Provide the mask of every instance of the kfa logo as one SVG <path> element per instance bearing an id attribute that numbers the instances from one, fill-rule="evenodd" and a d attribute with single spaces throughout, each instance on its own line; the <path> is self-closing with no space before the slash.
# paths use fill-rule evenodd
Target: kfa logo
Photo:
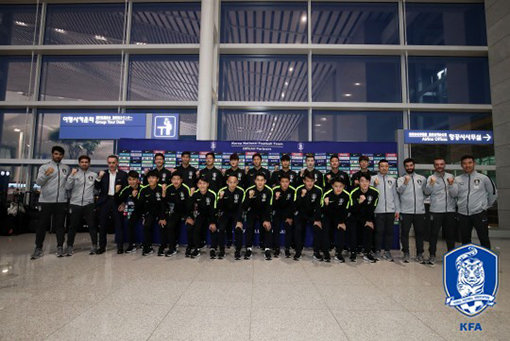
<path id="1" fill-rule="evenodd" d="M 443 275 L 443 282 L 445 291 L 447 296 L 445 304 L 451 307 L 455 307 L 458 311 L 470 317 L 480 314 L 486 308 L 495 304 L 495 296 L 498 289 L 498 256 L 489 250 L 477 245 L 469 244 L 458 248 L 450 252 L 444 256 Z"/>
<path id="2" fill-rule="evenodd" d="M 178 117 L 175 113 L 171 115 L 157 115 L 153 117 L 153 138 L 170 139 L 178 139 Z"/>

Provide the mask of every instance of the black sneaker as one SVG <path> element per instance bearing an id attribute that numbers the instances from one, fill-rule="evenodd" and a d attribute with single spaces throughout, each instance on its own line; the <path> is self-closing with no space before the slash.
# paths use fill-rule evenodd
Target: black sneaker
<path id="1" fill-rule="evenodd" d="M 218 259 L 223 259 L 225 256 L 225 251 L 224 249 L 220 249 L 219 253 L 218 254 Z"/>
<path id="2" fill-rule="evenodd" d="M 374 256 L 373 256 L 371 252 L 367 252 L 369 253 L 364 253 L 363 260 L 368 262 L 375 263 L 377 261 Z"/>
<path id="3" fill-rule="evenodd" d="M 196 258 L 200 256 L 200 254 L 201 254 L 199 249 L 197 248 L 196 250 L 195 248 L 191 254 L 191 258 Z"/>
<path id="4" fill-rule="evenodd" d="M 236 250 L 234 256 L 235 260 L 240 260 L 241 258 L 241 252 L 238 250 Z"/>
<path id="5" fill-rule="evenodd" d="M 271 260 L 271 251 L 270 249 L 266 249 L 265 252 L 265 260 Z"/>
<path id="6" fill-rule="evenodd" d="M 330 252 L 324 254 L 324 261 L 328 263 L 332 262 L 331 261 L 331 257 L 329 253 Z"/>
<path id="7" fill-rule="evenodd" d="M 296 252 L 293 258 L 296 262 L 297 261 L 301 258 L 301 253 L 300 251 L 296 251 Z"/>
<path id="8" fill-rule="evenodd" d="M 285 256 L 286 258 L 290 258 L 291 256 L 291 254 L 290 249 L 286 248 L 284 252 L 285 252 Z"/>
<path id="9" fill-rule="evenodd" d="M 97 255 L 105 253 L 106 249 L 105 251 L 105 248 L 101 248 L 97 249 L 96 253 Z"/>
<path id="10" fill-rule="evenodd" d="M 357 258 L 356 253 L 357 252 L 351 252 L 350 257 L 350 261 L 352 262 L 356 262 L 356 256 Z"/>
<path id="11" fill-rule="evenodd" d="M 118 248 L 117 250 L 117 254 L 123 254 L 124 252 L 123 248 Z"/>
<path id="12" fill-rule="evenodd" d="M 324 259 L 323 256 L 319 253 L 318 252 L 314 252 L 313 257 L 313 259 L 317 261 L 321 261 L 321 263 Z"/>
<path id="13" fill-rule="evenodd" d="M 232 245 L 232 241 L 230 240 L 228 240 L 227 243 L 227 248 L 230 249 Z"/>
<path id="14" fill-rule="evenodd" d="M 164 248 L 160 247 L 159 246 L 157 256 L 161 257 L 164 256 Z"/>
<path id="15" fill-rule="evenodd" d="M 279 257 L 280 253 L 280 249 L 278 248 L 279 249 L 275 249 L 274 252 L 274 257 L 277 258 Z"/>
<path id="16" fill-rule="evenodd" d="M 252 251 L 251 249 L 247 249 L 245 253 L 244 259 L 246 260 L 250 259 L 252 255 Z"/>
<path id="17" fill-rule="evenodd" d="M 191 248 L 187 247 L 189 248 L 186 248 L 185 255 L 185 257 L 189 258 L 190 257 L 192 252 Z"/>
<path id="18" fill-rule="evenodd" d="M 132 245 L 129 245 L 127 249 L 126 248 L 125 253 L 130 254 L 130 253 L 134 253 L 136 251 L 136 247 L 135 246 L 131 244 Z"/>
<path id="19" fill-rule="evenodd" d="M 342 254 L 340 253 L 338 253 L 335 255 L 335 259 L 341 263 L 345 263 L 345 260 Z"/>
<path id="20" fill-rule="evenodd" d="M 210 252 L 210 259 L 216 259 L 216 251 L 215 249 L 211 249 Z"/>
<path id="21" fill-rule="evenodd" d="M 177 252 L 174 248 L 173 250 L 170 249 L 166 251 L 165 256 L 165 257 L 169 257 L 173 256 L 177 254 Z"/>
<path id="22" fill-rule="evenodd" d="M 154 252 L 153 248 L 143 248 L 142 256 L 146 256 L 154 253 Z"/>

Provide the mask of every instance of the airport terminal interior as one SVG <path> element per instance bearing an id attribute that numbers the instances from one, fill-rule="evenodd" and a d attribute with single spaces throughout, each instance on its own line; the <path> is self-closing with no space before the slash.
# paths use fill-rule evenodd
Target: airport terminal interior
<path id="1" fill-rule="evenodd" d="M 506 0 L 194 0 L 0 0 L 0 324 L 0 340 L 507 340 L 510 333 L 510 264 L 510 114 L 510 2 Z M 227 181 L 216 184 L 216 174 L 206 173 L 211 165 L 219 169 L 218 178 L 231 166 L 234 154 L 238 156 L 242 192 L 241 239 L 254 232 L 253 246 L 246 240 L 238 260 L 234 237 L 227 235 L 226 255 L 211 257 L 209 245 L 214 240 L 211 224 L 198 231 L 202 204 L 212 198 L 219 227 Z M 170 240 L 166 256 L 157 252 L 167 237 L 160 218 L 153 220 L 154 235 L 144 236 L 155 199 L 164 201 L 175 177 L 194 189 L 186 192 L 190 214 L 179 216 L 174 251 Z M 455 186 L 457 205 L 467 188 L 465 208 L 453 205 L 448 231 L 445 223 L 435 233 L 434 195 L 408 196 L 396 186 L 436 184 L 436 159 L 444 160 L 451 182 L 445 176 L 443 194 Z M 325 196 L 345 187 L 349 199 L 357 189 L 365 193 L 355 202 L 347 201 L 345 239 L 340 252 L 330 249 L 331 261 L 314 248 L 320 236 L 335 246 L 340 231 L 329 236 L 321 226 L 330 224 Z M 284 186 L 287 156 L 294 199 L 290 227 L 281 224 L 281 253 L 262 247 L 265 222 L 278 216 L 274 194 Z M 467 309 L 451 291 L 462 292 L 460 262 L 467 257 L 471 265 L 483 261 L 485 282 L 469 295 L 476 304 Z M 58 226 L 64 226 L 67 240 L 76 209 L 83 206 L 90 185 L 91 222 L 83 215 L 78 218 L 74 247 L 57 242 Z M 414 199 L 414 212 L 424 223 L 413 221 L 408 248 L 401 243 L 402 217 L 393 214 Z M 368 216 L 390 214 L 389 239 L 381 244 L 378 222 L 374 228 L 362 209 L 354 211 L 361 204 L 374 206 Z M 472 224 L 472 248 L 450 267 L 448 241 L 466 245 L 465 224 Z M 60 198 L 58 189 L 77 172 L 83 172 L 83 192 L 69 186 Z M 464 186 L 465 160 L 473 162 L 477 173 L 473 188 Z M 377 204 L 388 203 L 386 185 L 394 186 L 399 207 L 392 210 Z M 264 192 L 271 194 L 271 217 L 266 219 L 256 200 L 266 201 Z M 191 172 L 188 184 L 180 166 L 188 150 L 189 164 L 202 172 Z M 317 215 L 305 216 L 306 200 L 315 201 L 319 192 Z M 99 244 L 92 247 L 89 231 L 92 224 L 100 231 Z M 398 181 L 378 181 L 381 162 L 388 165 L 387 177 Z M 470 196 L 487 188 L 489 204 Z M 488 228 L 491 252 L 480 247 L 489 245 L 477 232 Z M 377 191 L 378 201 L 366 194 L 365 181 Z M 335 160 L 346 181 L 329 172 Z M 434 232 L 438 237 L 435 258 L 430 259 Z M 80 169 L 79 160 L 89 160 L 89 173 Z M 306 222 L 303 233 L 294 232 L 302 217 Z M 270 175 L 262 174 L 255 162 L 257 157 Z M 165 212 L 168 222 L 174 211 L 173 202 Z M 119 225 L 127 244 L 119 246 Z M 133 193 L 119 202 L 123 189 Z M 157 157 L 162 156 L 164 172 L 158 168 Z M 290 234 L 290 258 L 284 254 Z M 116 160 L 119 172 L 108 173 Z M 425 213 L 415 211 L 418 200 Z M 423 256 L 415 247 L 423 242 Z M 146 213 L 138 212 L 144 199 Z M 407 171 L 411 159 L 415 173 Z M 64 159 L 54 162 L 61 150 Z M 370 249 L 361 244 L 370 238 Z"/>

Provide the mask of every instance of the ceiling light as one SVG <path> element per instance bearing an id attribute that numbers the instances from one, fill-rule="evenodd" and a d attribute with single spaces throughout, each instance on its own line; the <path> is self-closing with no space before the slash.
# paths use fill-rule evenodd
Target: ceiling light
<path id="1" fill-rule="evenodd" d="M 289 72 L 292 72 L 293 71 L 293 67 L 289 67 L 288 71 L 289 69 Z"/>
<path id="2" fill-rule="evenodd" d="M 136 42 L 136 45 L 146 45 L 146 43 L 144 42 Z"/>
<path id="3" fill-rule="evenodd" d="M 14 132 L 20 132 L 22 131 L 18 128 L 14 128 Z"/>
<path id="4" fill-rule="evenodd" d="M 281 98 L 284 98 L 285 97 L 285 93 L 282 93 L 281 96 Z"/>
<path id="5" fill-rule="evenodd" d="M 64 33 L 67 32 L 63 29 L 59 28 L 55 28 L 54 31 L 60 33 Z"/>
<path id="6" fill-rule="evenodd" d="M 98 40 L 105 41 L 107 41 L 107 38 L 103 36 L 99 35 L 95 35 L 94 38 Z"/>
<path id="7" fill-rule="evenodd" d="M 15 21 L 15 23 L 16 25 L 25 27 L 28 26 L 25 22 L 19 21 Z"/>
<path id="8" fill-rule="evenodd" d="M 289 84 L 287 80 L 284 84 L 286 86 L 290 85 Z"/>
<path id="9" fill-rule="evenodd" d="M 322 117 L 321 120 L 323 121 L 327 121 L 327 118 L 326 117 Z"/>
<path id="10" fill-rule="evenodd" d="M 357 82 L 353 84 L 356 86 L 361 86 L 361 83 Z"/>
<path id="11" fill-rule="evenodd" d="M 321 127 L 321 124 L 315 124 L 316 127 Z"/>
<path id="12" fill-rule="evenodd" d="M 306 23 L 307 21 L 307 16 L 305 15 L 304 14 L 301 18 L 301 22 Z"/>
<path id="13" fill-rule="evenodd" d="M 346 97 L 350 97 L 353 95 L 349 93 L 347 93 L 342 96 Z"/>

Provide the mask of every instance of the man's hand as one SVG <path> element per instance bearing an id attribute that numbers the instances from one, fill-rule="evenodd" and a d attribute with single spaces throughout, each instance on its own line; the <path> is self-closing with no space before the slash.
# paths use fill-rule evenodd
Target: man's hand
<path id="1" fill-rule="evenodd" d="M 447 179 L 449 185 L 453 185 L 454 181 L 454 179 L 455 178 L 451 177 Z"/>
<path id="2" fill-rule="evenodd" d="M 398 220 L 400 216 L 399 212 L 395 212 L 395 219 L 397 219 Z"/>
<path id="3" fill-rule="evenodd" d="M 409 175 L 405 175 L 404 180 L 404 184 L 406 185 L 410 182 L 411 178 Z"/>
<path id="4" fill-rule="evenodd" d="M 254 197 L 255 196 L 255 192 L 253 189 L 249 191 L 249 197 L 250 199 Z"/>
<path id="5" fill-rule="evenodd" d="M 434 185 L 436 182 L 436 178 L 435 176 L 431 176 L 430 179 L 429 183 L 430 185 Z"/>
<path id="6" fill-rule="evenodd" d="M 194 196 L 192 195 L 194 194 L 196 190 L 195 187 L 192 187 L 190 191 L 190 196 Z"/>
<path id="7" fill-rule="evenodd" d="M 264 221 L 263 223 L 263 227 L 267 230 L 265 231 L 269 231 L 271 228 L 271 223 L 268 221 Z"/>
<path id="8" fill-rule="evenodd" d="M 345 232 L 346 228 L 346 227 L 345 223 L 341 223 L 339 224 L 338 224 L 337 228 L 340 229 L 344 230 Z"/>
<path id="9" fill-rule="evenodd" d="M 125 209 L 125 205 L 126 207 L 125 203 L 121 203 L 118 207 L 118 211 L 121 212 L 123 212 Z"/>
<path id="10" fill-rule="evenodd" d="M 213 223 L 209 225 L 209 230 L 214 233 L 214 231 L 215 233 L 217 229 L 215 224 Z"/>
<path id="11" fill-rule="evenodd" d="M 138 191 L 139 190 L 136 189 L 132 190 L 131 196 L 134 197 L 136 197 L 138 195 Z"/>
<path id="12" fill-rule="evenodd" d="M 324 200 L 325 205 L 329 205 L 329 204 L 330 200 L 329 202 L 329 197 L 325 197 Z"/>
<path id="13" fill-rule="evenodd" d="M 194 225 L 194 220 L 191 218 L 187 218 L 185 222 L 186 224 L 190 225 Z"/>
<path id="14" fill-rule="evenodd" d="M 307 192 L 307 191 L 304 187 L 301 191 L 301 197 L 305 197 L 305 196 Z"/>
<path id="15" fill-rule="evenodd" d="M 54 171 L 54 168 L 50 167 L 49 166 L 45 172 L 46 177 L 47 176 L 51 175 Z"/>
<path id="16" fill-rule="evenodd" d="M 165 219 L 161 220 L 159 220 L 159 225 L 162 226 L 166 226 L 167 223 Z"/>
<path id="17" fill-rule="evenodd" d="M 249 170 L 249 167 L 247 166 L 245 166 L 245 174 L 248 174 Z"/>
<path id="18" fill-rule="evenodd" d="M 243 223 L 241 222 L 237 222 L 235 228 L 240 229 L 242 230 L 243 228 Z"/>
<path id="19" fill-rule="evenodd" d="M 115 185 L 115 193 L 121 192 L 119 191 L 122 189 L 122 185 Z"/>
<path id="20" fill-rule="evenodd" d="M 293 219 L 291 218 L 287 218 L 285 221 L 287 224 L 292 225 L 293 221 Z"/>
<path id="21" fill-rule="evenodd" d="M 78 170 L 79 169 L 73 168 L 71 172 L 71 176 L 75 176 L 73 175 L 77 174 Z"/>
<path id="22" fill-rule="evenodd" d="M 326 175 L 327 181 L 328 183 L 331 179 L 331 175 L 329 174 Z"/>
<path id="23" fill-rule="evenodd" d="M 275 200 L 279 200 L 280 196 L 281 196 L 281 192 L 277 191 L 279 192 L 276 192 L 275 196 Z"/>
<path id="24" fill-rule="evenodd" d="M 366 200 L 366 199 L 365 195 L 360 195 L 358 202 L 361 204 L 362 203 Z"/>
<path id="25" fill-rule="evenodd" d="M 314 221 L 314 225 L 318 226 L 321 230 L 322 229 L 322 225 L 321 221 Z"/>
<path id="26" fill-rule="evenodd" d="M 374 229 L 374 225 L 373 222 L 367 221 L 365 224 L 365 226 L 367 226 L 372 229 Z"/>
<path id="27" fill-rule="evenodd" d="M 375 186 L 378 186 L 380 182 L 379 183 L 379 178 L 377 177 L 376 176 L 374 182 Z"/>
<path id="28" fill-rule="evenodd" d="M 102 170 L 101 170 L 98 175 L 98 180 L 101 180 L 105 174 L 106 173 Z"/>
<path id="29" fill-rule="evenodd" d="M 222 199 L 224 196 L 224 191 L 220 191 L 219 194 L 219 199 Z"/>

